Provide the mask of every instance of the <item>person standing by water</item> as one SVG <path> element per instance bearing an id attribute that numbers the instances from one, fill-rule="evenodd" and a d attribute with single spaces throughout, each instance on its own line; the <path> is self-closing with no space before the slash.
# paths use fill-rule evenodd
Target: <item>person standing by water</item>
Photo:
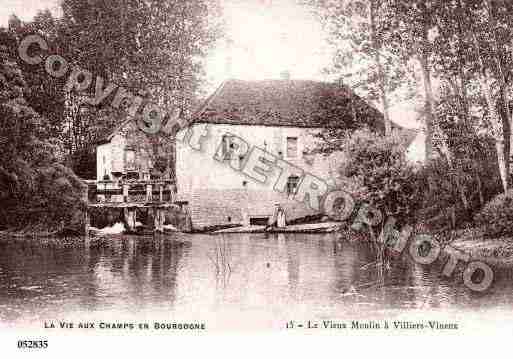
<path id="1" fill-rule="evenodd" d="M 275 206 L 273 214 L 269 219 L 266 229 L 267 230 L 274 228 L 282 228 L 286 227 L 286 218 L 284 209 L 283 209 L 279 203 L 275 203 Z"/>
<path id="2" fill-rule="evenodd" d="M 280 205 L 279 208 L 277 216 L 277 226 L 278 228 L 282 228 L 286 227 L 286 220 L 285 211 Z"/>

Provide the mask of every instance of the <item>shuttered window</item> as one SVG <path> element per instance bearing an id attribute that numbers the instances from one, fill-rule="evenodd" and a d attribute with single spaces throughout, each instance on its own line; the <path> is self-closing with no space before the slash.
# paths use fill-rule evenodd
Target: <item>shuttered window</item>
<path id="1" fill-rule="evenodd" d="M 287 137 L 287 157 L 290 158 L 295 158 L 297 157 L 298 149 L 298 138 L 296 137 Z"/>
<path id="2" fill-rule="evenodd" d="M 231 159 L 234 146 L 231 142 L 231 136 L 227 135 L 223 135 L 222 138 L 222 159 L 225 160 L 229 160 Z"/>
<path id="3" fill-rule="evenodd" d="M 300 178 L 297 176 L 289 176 L 287 180 L 287 194 L 290 195 L 295 194 L 297 190 L 299 183 Z"/>
<path id="4" fill-rule="evenodd" d="M 128 149 L 125 151 L 126 159 L 126 170 L 135 170 L 136 166 L 135 155 L 136 155 L 134 150 L 130 149 Z"/>

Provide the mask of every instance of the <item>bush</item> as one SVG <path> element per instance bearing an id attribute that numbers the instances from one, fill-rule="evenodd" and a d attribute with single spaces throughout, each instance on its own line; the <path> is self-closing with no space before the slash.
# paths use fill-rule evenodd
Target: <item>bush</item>
<path id="1" fill-rule="evenodd" d="M 12 36 L 0 30 L 0 142 L 2 150 L 0 152 L 0 227 L 19 229 L 31 227 L 54 229 L 75 224 L 84 205 L 83 197 L 84 185 L 71 169 L 59 164 L 55 155 L 56 150 L 54 145 L 46 139 L 48 134 L 44 132 L 50 122 L 36 113 L 28 104 L 22 94 L 26 85 L 22 72 L 14 59 L 10 54 L 4 43 L 16 43 Z"/>
<path id="2" fill-rule="evenodd" d="M 501 184 L 497 169 L 496 155 L 490 150 L 484 150 L 478 156 L 460 157 L 453 156 L 450 164 L 445 157 L 435 157 L 422 166 L 418 172 L 419 188 L 423 189 L 424 194 L 421 201 L 423 208 L 437 208 L 439 212 L 451 207 L 456 210 L 456 225 L 460 228 L 466 223 L 470 222 L 476 213 L 480 211 L 485 204 L 501 192 Z M 483 139 L 482 148 L 489 148 L 488 143 Z"/>
<path id="3" fill-rule="evenodd" d="M 341 169 L 342 176 L 348 177 L 358 182 L 362 187 L 358 199 L 381 211 L 385 217 L 394 216 L 400 224 L 409 223 L 414 219 L 414 214 L 419 204 L 418 198 L 417 177 L 414 166 L 406 160 L 406 146 L 405 139 L 398 133 L 394 133 L 390 136 L 385 137 L 366 129 L 361 129 L 348 136 L 344 145 L 344 150 L 347 160 Z"/>
<path id="4" fill-rule="evenodd" d="M 500 194 L 494 198 L 488 203 L 485 206 L 475 217 L 476 223 L 482 226 L 486 229 L 486 237 L 493 237 L 513 234 L 513 190 L 510 190 L 506 193 Z"/>

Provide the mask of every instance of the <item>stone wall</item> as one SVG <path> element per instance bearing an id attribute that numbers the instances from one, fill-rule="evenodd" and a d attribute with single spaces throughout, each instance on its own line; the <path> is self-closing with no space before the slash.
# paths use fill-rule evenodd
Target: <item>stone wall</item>
<path id="1" fill-rule="evenodd" d="M 269 216 L 273 213 L 274 203 L 278 202 L 285 208 L 288 220 L 316 214 L 306 204 L 302 204 L 275 190 L 275 185 L 283 171 L 277 167 L 267 174 L 266 182 L 260 182 L 231 167 L 231 163 L 236 166 L 239 156 L 234 156 L 233 163 L 229 161 L 219 161 L 214 158 L 225 134 L 233 134 L 240 137 L 251 146 L 256 146 L 269 152 L 297 168 L 294 174 L 300 177 L 305 173 L 314 175 L 331 184 L 337 176 L 341 157 L 336 155 L 328 158 L 321 155 L 309 156 L 303 153 L 314 148 L 317 140 L 314 135 L 321 130 L 291 127 L 252 126 L 241 125 L 221 125 L 195 125 L 194 133 L 208 134 L 202 140 L 201 150 L 191 148 L 189 143 L 177 142 L 176 157 L 177 155 L 176 168 L 178 199 L 188 201 L 193 224 L 196 229 L 207 226 L 234 223 L 248 223 L 248 217 Z M 297 156 L 292 158 L 287 156 L 286 137 L 298 137 Z"/>
<path id="2" fill-rule="evenodd" d="M 255 187 L 272 190 L 276 179 L 281 174 L 277 168 L 270 176 L 266 184 L 257 183 L 253 180 L 236 171 L 225 162 L 216 161 L 214 157 L 221 144 L 223 135 L 230 134 L 238 136 L 249 144 L 252 148 L 255 146 L 271 153 L 299 169 L 297 175 L 301 175 L 301 171 L 314 174 L 328 181 L 333 180 L 337 175 L 338 160 L 340 156 L 332 156 L 328 158 L 321 155 L 309 156 L 303 154 L 303 152 L 313 149 L 319 140 L 314 135 L 321 130 L 312 128 L 231 125 L 223 124 L 210 125 L 196 124 L 193 130 L 194 134 L 205 134 L 201 141 L 202 145 L 201 150 L 194 149 L 187 143 L 177 141 L 176 148 L 176 172 L 178 191 L 186 192 L 198 189 L 243 189 L 244 181 L 253 183 Z M 298 137 L 298 143 L 297 157 L 292 158 L 287 156 L 286 137 Z"/>
<path id="3" fill-rule="evenodd" d="M 287 221 L 294 220 L 319 213 L 314 211 L 304 204 L 296 201 L 293 198 L 281 193 L 270 191 L 250 191 L 239 189 L 224 190 L 210 189 L 199 189 L 192 192 L 180 194 L 180 199 L 189 200 L 189 209 L 193 227 L 196 231 L 207 227 L 219 225 L 237 224 L 248 225 L 251 218 L 261 218 L 270 217 L 273 213 L 275 203 L 279 203 L 284 208 Z"/>

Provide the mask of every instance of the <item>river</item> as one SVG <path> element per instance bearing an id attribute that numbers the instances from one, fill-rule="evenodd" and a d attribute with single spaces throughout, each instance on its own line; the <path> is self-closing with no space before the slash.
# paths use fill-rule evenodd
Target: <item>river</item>
<path id="1" fill-rule="evenodd" d="M 381 278 L 374 263 L 374 254 L 367 243 L 339 241 L 336 234 L 274 234 L 178 235 L 149 238 L 125 237 L 96 241 L 89 245 L 83 242 L 74 244 L 38 243 L 31 241 L 0 241 L 0 322 L 7 326 L 42 326 L 44 322 L 51 320 L 139 321 L 144 320 L 166 322 L 179 320 L 204 322 L 210 328 L 267 328 L 280 329 L 290 320 L 317 320 L 387 318 L 420 311 L 429 312 L 459 313 L 490 309 L 513 313 L 513 285 L 511 271 L 496 271 L 494 285 L 485 293 L 475 293 L 465 287 L 459 274 L 450 279 L 441 277 L 441 264 L 422 266 L 406 259 L 394 262 Z"/>

